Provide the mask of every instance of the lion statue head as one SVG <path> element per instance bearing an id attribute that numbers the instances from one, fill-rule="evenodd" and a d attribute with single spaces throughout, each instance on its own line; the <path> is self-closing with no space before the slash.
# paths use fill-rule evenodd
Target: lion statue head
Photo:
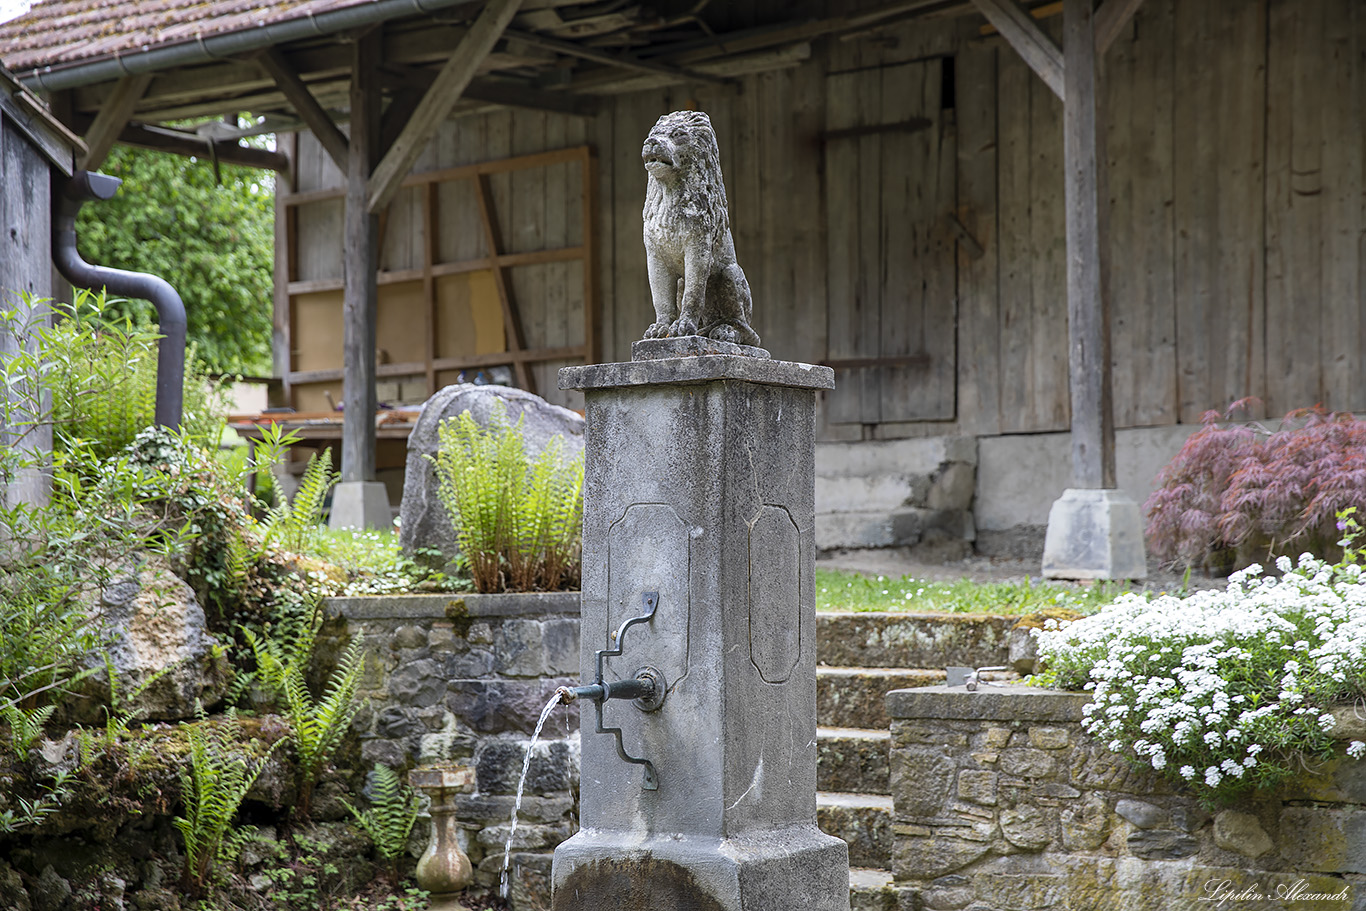
<path id="1" fill-rule="evenodd" d="M 677 111 L 660 117 L 644 142 L 642 156 L 648 175 L 645 220 L 669 231 L 687 227 L 714 239 L 729 229 L 726 198 L 716 137 L 708 114 L 695 111 Z"/>

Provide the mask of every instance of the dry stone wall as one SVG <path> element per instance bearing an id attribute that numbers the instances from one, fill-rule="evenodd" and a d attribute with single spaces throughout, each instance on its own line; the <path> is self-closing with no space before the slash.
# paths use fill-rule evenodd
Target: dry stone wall
<path id="1" fill-rule="evenodd" d="M 404 772 L 417 766 L 452 762 L 476 769 L 476 789 L 454 799 L 463 834 L 462 847 L 475 865 L 477 883 L 487 887 L 497 883 L 526 747 L 542 709 L 559 686 L 579 683 L 579 593 L 507 595 L 436 595 L 332 599 L 326 605 L 328 620 L 319 636 L 320 647 L 339 650 L 356 635 L 365 637 L 366 671 L 360 694 L 365 704 L 355 723 L 364 768 L 377 761 Z M 550 864 L 554 847 L 572 833 L 575 824 L 579 750 L 577 706 L 557 707 L 534 750 L 513 847 L 513 909 L 548 907 Z"/>
<path id="2" fill-rule="evenodd" d="M 893 691 L 886 699 L 891 720 L 891 781 L 895 808 L 893 865 L 901 907 L 927 911 L 1102 911 L 1164 911 L 1217 908 L 1366 910 L 1366 763 L 1340 757 L 1280 791 L 1212 810 L 1091 739 L 1079 724 L 1089 696 L 1012 686 L 978 689 L 938 687 Z M 1337 729 L 1341 737 L 1363 739 L 1363 722 L 1343 710 Z"/>

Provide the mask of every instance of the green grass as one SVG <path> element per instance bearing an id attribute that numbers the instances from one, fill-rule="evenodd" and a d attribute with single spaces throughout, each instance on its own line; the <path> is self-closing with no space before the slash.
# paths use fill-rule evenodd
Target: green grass
<path id="1" fill-rule="evenodd" d="M 1068 608 L 1089 615 L 1125 589 L 1109 585 L 1069 586 L 1037 583 L 1027 579 L 1023 582 L 977 583 L 964 579 L 953 582 L 933 582 L 907 575 L 899 579 L 843 571 L 816 569 L 816 609 L 836 611 L 926 611 L 1023 615 L 1050 608 Z"/>
<path id="2" fill-rule="evenodd" d="M 403 593 L 417 591 L 468 590 L 467 579 L 449 577 L 421 566 L 401 552 L 397 534 L 389 530 L 333 529 L 319 525 L 313 530 L 307 550 L 308 555 L 340 569 L 345 573 L 346 581 L 332 580 L 334 590 L 330 594 L 359 595 Z"/>

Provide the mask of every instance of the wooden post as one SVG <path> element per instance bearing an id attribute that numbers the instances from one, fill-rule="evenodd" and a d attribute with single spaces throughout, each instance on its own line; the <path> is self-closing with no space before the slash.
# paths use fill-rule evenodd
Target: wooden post
<path id="1" fill-rule="evenodd" d="M 1108 295 L 1108 238 L 1104 135 L 1099 78 L 1100 63 L 1094 34 L 1092 0 L 1064 0 L 1064 132 L 1067 280 L 1073 481 L 1078 488 L 1112 488 L 1116 487 Z"/>
<path id="2" fill-rule="evenodd" d="M 377 75 L 380 47 L 380 31 L 375 28 L 358 39 L 354 46 L 350 94 L 350 128 L 344 220 L 344 377 L 343 384 L 344 414 L 341 473 L 343 483 L 375 480 L 375 378 L 378 246 L 378 216 L 369 211 L 368 185 L 377 147 L 380 101 Z"/>

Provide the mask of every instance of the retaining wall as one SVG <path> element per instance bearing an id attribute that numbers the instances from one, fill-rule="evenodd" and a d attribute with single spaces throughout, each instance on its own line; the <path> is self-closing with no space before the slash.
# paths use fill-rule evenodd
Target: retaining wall
<path id="1" fill-rule="evenodd" d="M 1279 791 L 1213 810 L 1202 808 L 1190 792 L 1180 790 L 1093 741 L 1079 724 L 1089 696 L 1014 686 L 979 689 L 938 687 L 894 691 L 886 697 L 892 732 L 891 779 L 895 809 L 893 866 L 901 907 L 923 911 L 1102 911 L 1172 911 L 1176 909 L 1366 909 L 1366 763 L 1341 756 Z M 1366 725 L 1349 710 L 1338 711 L 1337 737 L 1366 740 Z"/>
<path id="2" fill-rule="evenodd" d="M 463 834 L 462 845 L 475 865 L 477 881 L 485 887 L 497 883 L 525 749 L 541 710 L 559 685 L 579 683 L 579 593 L 503 595 L 432 595 L 331 599 L 324 606 L 328 618 L 319 637 L 319 648 L 338 650 L 357 635 L 365 636 L 366 670 L 360 694 L 366 703 L 355 723 L 365 768 L 378 761 L 401 771 L 432 763 L 458 763 L 476 769 L 476 789 L 455 799 Z M 577 820 L 578 708 L 571 706 L 555 708 L 534 751 L 513 848 L 512 905 L 518 911 L 549 907 L 550 864 L 555 845 L 572 834 Z"/>

